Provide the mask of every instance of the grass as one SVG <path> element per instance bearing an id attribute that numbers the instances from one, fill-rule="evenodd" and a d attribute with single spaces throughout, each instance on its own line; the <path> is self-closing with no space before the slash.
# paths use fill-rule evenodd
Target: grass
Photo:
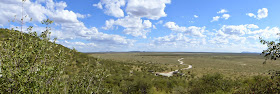
<path id="1" fill-rule="evenodd" d="M 193 65 L 193 69 L 190 71 L 198 76 L 215 73 L 220 73 L 226 76 L 227 77 L 245 77 L 259 75 L 267 75 L 269 70 L 275 70 L 280 69 L 280 65 L 279 61 L 269 61 L 269 63 L 265 64 L 263 64 L 264 60 L 263 56 L 259 54 L 255 54 L 233 53 L 183 53 L 173 52 L 175 53 L 169 52 L 146 52 L 144 53 L 91 53 L 90 55 L 94 57 L 98 57 L 104 59 L 110 59 L 118 61 L 137 63 L 138 62 L 145 62 L 146 64 L 150 64 L 157 65 L 163 67 L 167 67 L 168 69 L 164 71 L 166 71 L 175 70 L 179 68 L 184 68 L 188 66 L 189 64 Z M 180 58 L 184 58 L 182 61 L 187 65 L 179 65 L 178 59 L 180 59 Z"/>

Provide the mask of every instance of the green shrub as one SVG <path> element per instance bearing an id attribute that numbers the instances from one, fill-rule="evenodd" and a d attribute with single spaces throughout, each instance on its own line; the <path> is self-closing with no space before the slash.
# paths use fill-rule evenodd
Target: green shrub
<path id="1" fill-rule="evenodd" d="M 98 63 L 100 60 L 90 57 L 85 54 L 77 52 L 75 49 L 70 49 L 63 46 L 55 43 L 55 39 L 53 42 L 50 42 L 50 34 L 48 25 L 53 22 L 49 20 L 42 21 L 42 23 L 47 25 L 46 30 L 42 32 L 42 34 L 38 36 L 36 32 L 32 32 L 32 27 L 28 28 L 29 33 L 25 33 L 14 30 L 0 29 L 1 40 L 0 41 L 0 67 L 1 71 L 0 84 L 0 93 L 97 93 L 106 92 L 110 91 L 104 87 L 102 83 L 104 78 L 108 77 L 107 70 L 103 65 Z"/>
<path id="2" fill-rule="evenodd" d="M 268 77 L 260 76 L 256 76 L 251 78 L 250 78 L 243 81 L 242 86 L 234 93 L 239 94 L 241 93 L 244 94 L 252 93 L 257 94 L 275 94 L 280 93 L 280 79 L 279 77 L 273 78 L 275 79 L 271 79 Z"/>
<path id="3" fill-rule="evenodd" d="M 229 79 L 225 79 L 221 74 L 209 74 L 211 75 L 207 74 L 209 75 L 204 75 L 203 77 L 196 79 L 192 79 L 189 83 L 189 88 L 188 86 L 189 90 L 188 89 L 189 93 L 194 94 L 202 94 L 209 93 L 222 92 L 220 91 L 225 92 L 230 92 L 231 90 L 235 85 L 234 81 Z"/>

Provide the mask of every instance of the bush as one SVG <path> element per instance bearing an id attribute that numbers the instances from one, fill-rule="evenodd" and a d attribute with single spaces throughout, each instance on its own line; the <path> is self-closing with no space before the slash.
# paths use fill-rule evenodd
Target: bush
<path id="1" fill-rule="evenodd" d="M 28 34 L 14 30 L 0 29 L 1 36 L 0 45 L 0 66 L 1 71 L 0 84 L 0 93 L 63 93 L 93 93 L 108 92 L 101 83 L 103 82 L 103 78 L 107 77 L 108 75 L 103 65 L 99 64 L 99 60 L 78 52 L 74 49 L 70 49 L 63 46 L 59 45 L 54 42 L 50 42 L 50 31 L 49 33 L 50 27 L 47 26 L 47 28 L 39 37 L 36 32 L 31 32 L 32 28 L 29 28 L 30 32 Z M 42 23 L 49 24 L 53 22 L 49 20 L 46 20 Z"/>
<path id="2" fill-rule="evenodd" d="M 203 77 L 196 79 L 194 79 L 189 82 L 189 88 L 188 86 L 189 90 L 188 89 L 189 93 L 194 94 L 203 94 L 207 93 L 222 92 L 220 91 L 225 92 L 230 92 L 231 90 L 235 85 L 234 81 L 230 80 L 231 79 L 226 79 L 220 74 L 209 74 L 211 75 L 207 74 L 209 75 L 204 75 Z"/>
<path id="3" fill-rule="evenodd" d="M 252 93 L 257 94 L 275 94 L 280 93 L 280 79 L 279 77 L 272 79 L 268 78 L 270 77 L 259 76 L 255 76 L 255 77 L 248 79 L 244 80 L 242 86 L 234 93 L 239 94 L 241 93 L 244 94 Z"/>

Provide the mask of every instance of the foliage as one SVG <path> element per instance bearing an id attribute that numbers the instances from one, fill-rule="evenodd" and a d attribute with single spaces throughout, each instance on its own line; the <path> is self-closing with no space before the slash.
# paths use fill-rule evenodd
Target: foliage
<path id="1" fill-rule="evenodd" d="M 270 59 L 271 60 L 277 60 L 275 59 L 280 58 L 280 43 L 276 41 L 280 41 L 280 40 L 272 41 L 267 41 L 261 38 L 260 37 L 260 41 L 263 45 L 267 45 L 268 48 L 265 50 L 264 49 L 262 53 L 266 58 L 264 63 L 266 63 L 266 60 Z"/>
<path id="2" fill-rule="evenodd" d="M 247 79 L 242 82 L 242 86 L 238 89 L 237 90 L 235 93 L 238 94 L 242 93 L 243 94 L 276 94 L 280 92 L 280 78 L 278 77 L 275 79 L 271 79 L 267 77 L 260 76 L 257 76 L 253 77 L 249 79 Z"/>
<path id="3" fill-rule="evenodd" d="M 56 39 L 50 42 L 50 32 L 51 28 L 47 26 L 53 22 L 48 19 L 41 22 L 46 25 L 46 30 L 42 32 L 42 34 L 38 36 L 36 32 L 32 32 L 32 27 L 28 28 L 29 33 L 27 34 L 14 30 L 0 29 L 1 37 L 0 44 L 0 58 L 1 68 L 0 89 L 0 93 L 63 93 L 61 92 L 70 93 L 84 93 L 94 93 L 105 92 L 101 84 L 103 77 L 109 76 L 106 73 L 106 69 L 102 69 L 100 64 L 98 64 L 98 60 L 94 58 L 90 58 L 86 55 L 78 52 L 74 49 L 70 49 L 57 44 L 55 42 Z M 72 68 L 76 67 L 76 69 L 72 69 Z M 75 70 L 75 72 L 71 71 Z"/>
<path id="4" fill-rule="evenodd" d="M 237 84 L 233 82 L 233 81 L 229 79 L 225 79 L 221 74 L 210 74 L 212 75 L 207 74 L 209 75 L 204 75 L 204 76 L 198 79 L 194 79 L 189 82 L 189 93 L 194 94 L 210 93 L 214 93 L 218 91 L 221 92 L 221 91 L 224 92 L 230 92 L 232 88 Z"/>

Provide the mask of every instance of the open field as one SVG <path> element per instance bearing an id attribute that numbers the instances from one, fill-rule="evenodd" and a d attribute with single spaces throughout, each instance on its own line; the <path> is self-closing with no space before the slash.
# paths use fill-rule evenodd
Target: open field
<path id="1" fill-rule="evenodd" d="M 270 61 L 269 59 L 267 64 L 263 64 L 263 63 L 265 59 L 262 55 L 258 54 L 254 54 L 234 53 L 192 53 L 170 52 L 146 52 L 144 53 L 91 53 L 91 56 L 98 57 L 104 59 L 110 59 L 118 61 L 131 62 L 137 63 L 137 61 L 144 62 L 144 63 L 157 65 L 162 67 L 166 67 L 169 69 L 164 71 L 166 72 L 179 69 L 187 67 L 188 65 L 192 65 L 193 67 L 191 70 L 191 72 L 198 76 L 214 73 L 220 73 L 226 75 L 224 76 L 233 77 L 244 77 L 258 75 L 267 75 L 270 69 L 271 70 L 275 70 L 280 69 L 280 64 L 278 60 L 276 61 Z M 177 60 L 181 58 L 185 58 L 182 61 L 187 65 L 180 65 L 178 61 Z"/>

